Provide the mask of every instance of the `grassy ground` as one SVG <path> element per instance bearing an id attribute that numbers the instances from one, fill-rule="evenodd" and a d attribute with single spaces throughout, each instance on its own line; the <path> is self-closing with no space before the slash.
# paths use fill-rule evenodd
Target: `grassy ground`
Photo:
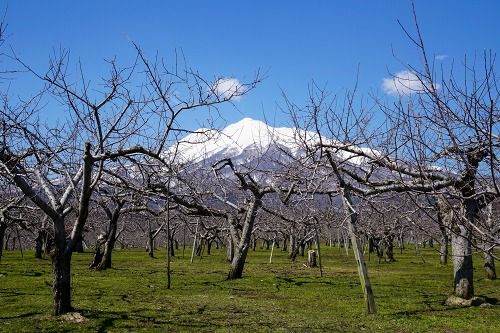
<path id="1" fill-rule="evenodd" d="M 374 258 L 368 263 L 378 307 L 378 315 L 364 315 L 364 303 L 352 253 L 348 257 L 336 248 L 323 248 L 324 277 L 319 277 L 319 270 L 303 267 L 303 258 L 292 264 L 280 250 L 276 251 L 273 264 L 268 263 L 268 251 L 250 252 L 243 279 L 236 281 L 225 281 L 228 266 L 221 250 L 190 263 L 188 249 L 185 258 L 180 251 L 172 261 L 172 290 L 166 289 L 164 252 L 157 252 L 158 259 L 150 259 L 145 252 L 137 250 L 116 251 L 112 269 L 102 272 L 91 271 L 87 269 L 92 253 L 74 254 L 73 259 L 73 305 L 87 320 L 78 323 L 51 316 L 51 266 L 48 260 L 34 260 L 31 253 L 24 253 L 24 260 L 19 252 L 5 252 L 0 267 L 0 332 L 65 332 L 69 331 L 94 332 L 142 332 L 157 331 L 180 332 L 390 332 L 500 332 L 500 304 L 490 307 L 449 308 L 442 304 L 451 291 L 451 266 L 440 267 L 436 250 L 424 249 L 425 263 L 410 250 L 402 255 L 397 255 L 397 263 L 379 263 Z M 500 300 L 500 280 L 492 281 L 484 279 L 481 258 L 476 257 L 475 294 Z"/>

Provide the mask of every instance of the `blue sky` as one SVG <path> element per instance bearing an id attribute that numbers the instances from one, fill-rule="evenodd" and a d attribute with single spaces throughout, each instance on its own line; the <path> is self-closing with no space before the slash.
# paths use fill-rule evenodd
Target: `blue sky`
<path id="1" fill-rule="evenodd" d="M 2 8 L 7 7 L 8 42 L 25 61 L 41 71 L 46 67 L 48 56 L 61 47 L 70 49 L 73 59 L 80 59 L 88 76 L 98 78 L 107 73 L 103 59 L 115 58 L 126 65 L 133 55 L 132 41 L 139 43 L 150 56 L 157 51 L 167 60 L 173 60 L 174 49 L 182 50 L 190 66 L 211 78 L 215 76 L 233 77 L 243 81 L 251 79 L 259 68 L 267 73 L 267 79 L 249 95 L 236 102 L 238 110 L 224 107 L 222 115 L 229 124 L 246 116 L 260 119 L 267 118 L 278 123 L 286 123 L 277 107 L 284 104 L 281 95 L 282 90 L 293 100 L 299 103 L 306 100 L 308 83 L 313 79 L 321 85 L 327 84 L 330 91 L 337 93 L 353 86 L 359 66 L 360 92 L 366 95 L 370 92 L 383 96 L 382 81 L 390 74 L 403 70 L 405 63 L 419 64 L 420 58 L 398 25 L 397 18 L 413 32 L 411 2 L 406 0 L 380 1 L 258 1 L 66 1 L 27 1 L 1 0 Z M 446 66 L 462 63 L 464 54 L 479 55 L 487 48 L 497 52 L 500 46 L 500 1 L 420 1 L 415 2 L 420 25 L 430 54 L 442 56 L 440 61 Z M 186 123 L 187 127 L 197 127 L 195 123 Z"/>

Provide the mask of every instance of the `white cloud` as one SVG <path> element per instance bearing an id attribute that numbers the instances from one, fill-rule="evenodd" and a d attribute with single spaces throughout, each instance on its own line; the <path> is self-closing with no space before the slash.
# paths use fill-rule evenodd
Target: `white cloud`
<path id="1" fill-rule="evenodd" d="M 230 99 L 234 101 L 240 100 L 242 95 L 246 92 L 246 88 L 235 78 L 220 78 L 213 83 L 212 89 L 216 94 L 222 98 Z"/>
<path id="2" fill-rule="evenodd" d="M 392 77 L 383 79 L 382 88 L 384 92 L 390 95 L 410 95 L 416 93 L 422 93 L 430 88 L 430 83 L 422 80 L 413 72 L 406 70 L 404 70 L 397 73 Z M 439 89 L 439 84 L 434 84 L 435 89 Z"/>
<path id="3" fill-rule="evenodd" d="M 436 60 L 441 61 L 449 57 L 447 56 L 449 55 L 443 54 L 438 54 L 440 55 L 436 55 L 435 58 Z"/>

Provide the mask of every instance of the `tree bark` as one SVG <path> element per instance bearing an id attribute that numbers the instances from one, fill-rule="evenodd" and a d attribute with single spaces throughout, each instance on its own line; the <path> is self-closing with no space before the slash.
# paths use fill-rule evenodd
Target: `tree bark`
<path id="1" fill-rule="evenodd" d="M 305 252 L 306 243 L 303 241 L 302 240 L 298 246 L 299 250 L 299 254 L 302 258 L 303 256 L 304 258 Z"/>
<path id="2" fill-rule="evenodd" d="M 317 255 L 315 250 L 310 250 L 308 251 L 307 262 L 307 266 L 310 267 L 317 267 Z"/>
<path id="3" fill-rule="evenodd" d="M 102 241 L 99 237 L 96 241 L 95 248 L 94 256 L 92 261 L 89 266 L 90 269 L 95 268 L 102 262 L 103 252 L 101 252 Z"/>
<path id="4" fill-rule="evenodd" d="M 72 252 L 66 245 L 67 241 L 66 238 L 64 225 L 65 225 L 63 216 L 58 216 L 53 220 L 54 230 L 54 243 L 55 249 L 52 255 L 53 277 L 53 313 L 57 316 L 72 311 L 71 300 L 71 262 Z"/>
<path id="5" fill-rule="evenodd" d="M 239 242 L 236 247 L 230 270 L 228 276 L 229 280 L 241 278 L 243 271 L 246 258 L 250 245 L 250 243 L 253 227 L 256 217 L 257 212 L 261 204 L 261 197 L 254 197 L 250 203 L 246 213 L 245 219 Z"/>
<path id="6" fill-rule="evenodd" d="M 228 240 L 229 243 L 226 250 L 226 258 L 228 262 L 232 262 L 234 255 L 234 243 L 233 239 L 231 235 L 229 235 Z"/>
<path id="7" fill-rule="evenodd" d="M 96 269 L 99 270 L 104 270 L 112 267 L 112 252 L 114 248 L 116 242 L 116 238 L 114 234 L 113 236 L 108 236 L 108 240 L 105 242 L 104 247 L 104 252 L 102 256 L 101 261 L 97 266 Z"/>
<path id="8" fill-rule="evenodd" d="M 41 230 L 39 230 L 37 234 L 37 236 L 35 240 L 35 254 L 34 254 L 36 259 L 42 259 L 43 247 L 44 232 Z"/>
<path id="9" fill-rule="evenodd" d="M 495 280 L 497 277 L 495 265 L 495 260 L 493 256 L 490 251 L 488 251 L 484 253 L 484 265 L 485 269 L 486 277 L 491 280 Z"/>
<path id="10" fill-rule="evenodd" d="M 394 249 L 393 240 L 394 236 L 390 234 L 384 238 L 385 248 L 386 248 L 385 253 L 387 261 L 391 262 L 395 262 L 396 260 L 394 256 Z"/>
<path id="11" fill-rule="evenodd" d="M 445 201 L 442 196 L 437 196 L 437 209 L 438 213 L 437 215 L 438 223 L 441 234 L 440 257 L 440 265 L 446 265 L 448 261 L 448 252 L 449 242 L 448 229 L 453 221 L 453 211 Z"/>
<path id="12" fill-rule="evenodd" d="M 53 294 L 54 300 L 53 311 L 56 316 L 72 311 L 71 300 L 71 262 L 72 252 L 67 253 L 58 253 L 54 254 L 52 261 L 54 277 L 53 284 Z"/>
<path id="13" fill-rule="evenodd" d="M 351 237 L 351 241 L 358 268 L 358 272 L 365 299 L 368 314 L 376 314 L 376 306 L 373 292 L 370 279 L 368 273 L 362 250 L 359 239 L 357 236 L 357 213 L 351 211 L 348 226 L 349 233 Z"/>
<path id="14" fill-rule="evenodd" d="M 109 222 L 106 240 L 104 244 L 104 252 L 101 259 L 100 263 L 96 267 L 97 270 L 104 270 L 112 267 L 112 252 L 114 248 L 116 241 L 116 236 L 119 217 L 121 208 L 122 208 L 123 204 L 119 204 L 117 208 L 115 209 L 110 217 Z"/>
<path id="15" fill-rule="evenodd" d="M 207 255 L 211 255 L 211 251 L 212 243 L 213 241 L 211 239 L 207 239 Z"/>
<path id="16" fill-rule="evenodd" d="M 486 277 L 491 280 L 495 280 L 497 277 L 495 265 L 495 260 L 492 253 L 494 247 L 491 247 L 489 242 L 484 241 L 484 265 Z M 493 222 L 492 215 L 493 217 L 492 206 L 491 202 L 486 208 L 486 227 L 491 231 L 493 227 Z"/>
<path id="17" fill-rule="evenodd" d="M 74 252 L 83 253 L 84 251 L 84 247 L 83 243 L 84 243 L 82 235 L 76 242 L 75 247 L 73 250 Z"/>
<path id="18" fill-rule="evenodd" d="M 461 225 L 457 225 L 452 235 L 452 252 L 453 258 L 454 280 L 454 294 L 459 297 L 464 299 L 468 299 L 472 298 L 474 294 L 473 281 L 472 245 L 470 238 L 471 237 L 470 232 L 467 228 Z"/>
<path id="19" fill-rule="evenodd" d="M 448 254 L 449 238 L 447 234 L 446 228 L 442 228 L 445 230 L 441 230 L 442 236 L 441 234 L 440 254 L 440 264 L 443 265 L 447 265 L 448 261 Z"/>
<path id="20" fill-rule="evenodd" d="M 358 220 L 358 214 L 354 208 L 349 186 L 344 180 L 337 167 L 337 165 L 330 153 L 326 154 L 338 180 L 339 186 L 341 190 L 344 211 L 347 217 L 348 226 L 348 230 L 357 264 L 358 272 L 365 300 L 367 312 L 369 314 L 373 314 L 377 313 L 375 300 L 366 264 L 364 258 L 363 252 L 357 230 Z"/>
<path id="21" fill-rule="evenodd" d="M 6 223 L 0 223 L 0 263 L 3 255 L 4 243 L 5 232 L 7 228 L 7 227 Z"/>
<path id="22" fill-rule="evenodd" d="M 151 223 L 148 219 L 148 223 L 147 240 L 146 249 L 148 253 L 149 257 L 154 258 L 154 243 L 153 232 L 151 228 Z"/>
<path id="23" fill-rule="evenodd" d="M 476 176 L 479 163 L 483 157 L 481 151 L 472 151 L 466 155 L 468 164 L 464 172 L 461 182 L 457 184 L 462 195 L 461 219 L 466 221 L 456 221 L 453 226 L 452 241 L 452 247 L 454 275 L 454 295 L 464 299 L 469 299 L 474 296 L 473 277 L 472 233 L 468 225 L 475 225 L 479 217 L 480 206 L 476 197 L 475 184 Z"/>
<path id="24" fill-rule="evenodd" d="M 294 228 L 292 226 L 289 237 L 289 246 L 288 250 L 289 254 L 288 257 L 294 261 L 296 257 L 297 253 L 297 248 L 295 232 Z"/>

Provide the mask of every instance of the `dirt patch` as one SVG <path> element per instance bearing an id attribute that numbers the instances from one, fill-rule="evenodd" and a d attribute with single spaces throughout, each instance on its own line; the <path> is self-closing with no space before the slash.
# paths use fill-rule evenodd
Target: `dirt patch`
<path id="1" fill-rule="evenodd" d="M 497 303 L 495 299 L 487 299 L 489 298 L 478 296 L 480 297 L 474 297 L 470 299 L 465 299 L 452 295 L 445 301 L 445 305 L 449 306 L 464 307 L 477 306 L 484 307 L 488 307 L 493 306 Z"/>
<path id="2" fill-rule="evenodd" d="M 60 316 L 60 320 L 61 318 L 62 320 L 76 323 L 80 323 L 85 321 L 88 320 L 88 319 L 78 312 L 71 312 Z"/>

